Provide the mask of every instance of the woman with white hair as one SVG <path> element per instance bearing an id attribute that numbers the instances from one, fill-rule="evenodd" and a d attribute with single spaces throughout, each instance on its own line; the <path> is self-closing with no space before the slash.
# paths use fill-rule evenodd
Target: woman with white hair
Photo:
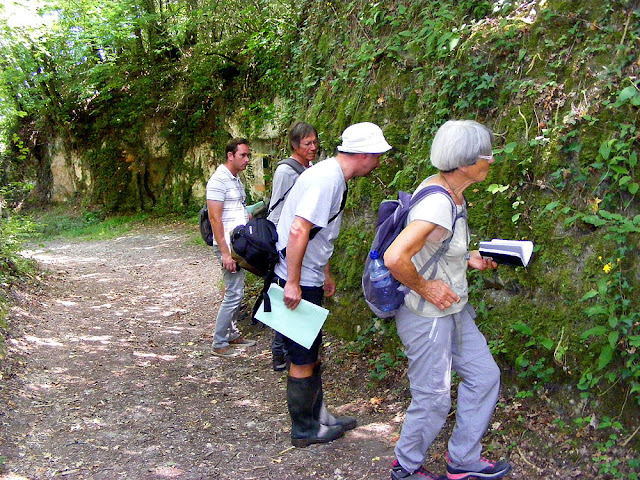
<path id="1" fill-rule="evenodd" d="M 500 371 L 491 354 L 485 339 L 476 326 L 474 309 L 468 303 L 468 289 L 466 273 L 468 267 L 484 270 L 498 267 L 492 259 L 482 257 L 478 251 L 469 252 L 469 237 L 466 213 L 467 207 L 463 194 L 466 188 L 485 179 L 493 162 L 492 147 L 494 137 L 490 129 L 474 121 L 452 121 L 442 125 L 436 134 L 431 149 L 431 162 L 440 172 L 423 181 L 416 192 L 428 185 L 439 185 L 448 191 L 456 208 L 444 192 L 429 195 L 412 208 L 407 219 L 407 225 L 383 256 L 385 264 L 397 279 L 410 289 L 401 308 L 395 317 L 398 334 L 403 343 L 409 364 L 408 373 L 412 397 L 395 450 L 396 458 L 392 467 L 391 479 L 449 479 L 458 480 L 474 477 L 486 479 L 500 478 L 510 471 L 511 465 L 506 461 L 492 462 L 481 457 L 481 439 L 487 429 L 497 401 L 500 385 Z M 428 449 L 443 427 L 451 407 L 451 370 L 461 376 L 455 425 L 448 444 L 446 477 L 428 472 L 423 466 Z M 428 262 L 435 255 L 436 262 Z"/>

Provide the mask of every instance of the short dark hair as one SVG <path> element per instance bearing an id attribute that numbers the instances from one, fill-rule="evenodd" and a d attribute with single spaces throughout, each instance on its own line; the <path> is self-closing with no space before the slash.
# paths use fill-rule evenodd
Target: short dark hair
<path id="1" fill-rule="evenodd" d="M 311 125 L 307 123 L 303 122 L 298 122 L 290 129 L 289 136 L 289 141 L 292 148 L 296 148 L 299 147 L 301 141 L 312 134 L 315 134 L 317 138 L 317 132 L 315 128 Z"/>
<path id="2" fill-rule="evenodd" d="M 249 141 L 245 138 L 241 137 L 237 137 L 229 141 L 226 146 L 225 151 L 225 156 L 229 153 L 233 153 L 234 155 L 237 151 L 239 145 L 243 144 L 249 146 Z"/>

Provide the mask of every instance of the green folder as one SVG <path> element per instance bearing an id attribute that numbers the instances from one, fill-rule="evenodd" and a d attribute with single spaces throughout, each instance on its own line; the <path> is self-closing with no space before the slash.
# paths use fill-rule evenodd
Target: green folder
<path id="1" fill-rule="evenodd" d="M 286 307 L 283 300 L 284 292 L 283 288 L 273 282 L 270 287 L 268 292 L 271 303 L 272 312 L 264 312 L 264 303 L 261 304 L 255 316 L 258 320 L 299 344 L 308 349 L 311 347 L 326 319 L 329 311 L 324 308 L 307 301 L 303 299 L 294 311 Z"/>

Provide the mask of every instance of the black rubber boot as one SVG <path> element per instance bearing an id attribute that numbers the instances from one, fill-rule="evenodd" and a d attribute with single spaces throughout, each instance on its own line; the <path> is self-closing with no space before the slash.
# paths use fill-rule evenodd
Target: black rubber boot
<path id="1" fill-rule="evenodd" d="M 317 379 L 318 386 L 319 391 L 314 406 L 314 416 L 322 425 L 333 426 L 337 425 L 342 427 L 344 431 L 347 431 L 353 429 L 357 426 L 357 421 L 355 418 L 348 416 L 339 416 L 337 417 L 330 413 L 323 400 L 323 392 L 321 374 L 321 364 L 319 363 L 314 366 L 314 375 Z"/>
<path id="2" fill-rule="evenodd" d="M 318 378 L 314 376 L 305 378 L 296 378 L 288 377 L 287 382 L 287 399 L 288 407 L 292 422 L 291 437 L 292 445 L 299 448 L 307 447 L 312 444 L 323 443 L 327 443 L 343 436 L 344 430 L 340 425 L 328 426 L 320 424 L 314 416 L 314 406 L 318 393 Z"/>

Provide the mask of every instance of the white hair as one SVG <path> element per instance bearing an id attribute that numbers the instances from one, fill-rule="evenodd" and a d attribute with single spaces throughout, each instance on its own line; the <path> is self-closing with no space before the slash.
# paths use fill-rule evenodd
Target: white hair
<path id="1" fill-rule="evenodd" d="M 441 171 L 451 171 L 463 166 L 468 166 L 476 163 L 479 155 L 491 155 L 494 136 L 491 130 L 478 122 L 470 120 L 449 120 L 440 127 L 436 133 L 431 148 L 431 164 Z"/>

